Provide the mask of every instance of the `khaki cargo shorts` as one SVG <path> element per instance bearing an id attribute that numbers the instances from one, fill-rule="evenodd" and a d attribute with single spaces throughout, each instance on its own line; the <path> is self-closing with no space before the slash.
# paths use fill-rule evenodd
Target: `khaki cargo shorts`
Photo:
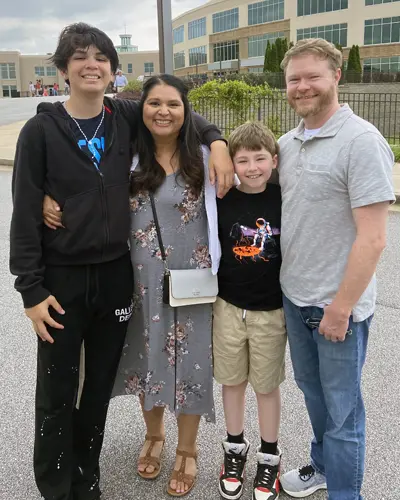
<path id="1" fill-rule="evenodd" d="M 272 311 L 246 311 L 226 302 L 218 297 L 213 309 L 213 341 L 214 377 L 218 383 L 230 386 L 238 385 L 248 380 L 255 391 L 261 394 L 267 394 L 278 388 L 285 379 L 285 351 L 287 338 L 283 308 Z"/>

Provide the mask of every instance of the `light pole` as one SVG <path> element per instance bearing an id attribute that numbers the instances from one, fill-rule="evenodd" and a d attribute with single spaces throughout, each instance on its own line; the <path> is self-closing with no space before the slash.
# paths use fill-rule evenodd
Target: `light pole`
<path id="1" fill-rule="evenodd" d="M 172 21 L 171 0 L 157 0 L 158 22 L 159 44 L 159 53 L 160 73 L 164 73 L 173 74 L 173 52 L 172 29 Z"/>

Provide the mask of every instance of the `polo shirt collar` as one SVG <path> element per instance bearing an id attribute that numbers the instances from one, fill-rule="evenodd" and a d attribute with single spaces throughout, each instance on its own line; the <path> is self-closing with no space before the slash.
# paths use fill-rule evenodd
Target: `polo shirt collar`
<path id="1" fill-rule="evenodd" d="M 321 128 L 316 137 L 320 138 L 323 137 L 334 137 L 338 133 L 341 128 L 343 124 L 353 113 L 352 109 L 350 108 L 348 104 L 342 104 L 340 108 Z M 294 136 L 295 138 L 304 141 L 304 120 L 302 119 L 298 126 L 295 130 Z"/>

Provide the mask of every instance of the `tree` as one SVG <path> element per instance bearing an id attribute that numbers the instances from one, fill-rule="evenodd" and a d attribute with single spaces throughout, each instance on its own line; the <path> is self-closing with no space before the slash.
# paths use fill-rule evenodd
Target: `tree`
<path id="1" fill-rule="evenodd" d="M 288 41 L 287 38 L 284 38 L 282 42 L 282 48 L 284 56 L 285 56 L 286 53 L 289 49 L 288 45 Z"/>
<path id="2" fill-rule="evenodd" d="M 271 67 L 270 71 L 274 73 L 275 73 L 279 72 L 279 68 L 278 53 L 277 46 L 274 42 L 271 46 L 271 62 L 270 67 Z"/>
<path id="3" fill-rule="evenodd" d="M 280 68 L 282 60 L 283 60 L 285 52 L 284 53 L 283 41 L 281 38 L 277 38 L 275 42 L 276 49 L 277 53 L 277 69 L 278 73 L 282 69 Z"/>
<path id="4" fill-rule="evenodd" d="M 264 61 L 264 72 L 269 72 L 270 70 L 271 52 L 271 45 L 269 40 L 268 40 L 266 48 L 265 56 Z"/>
<path id="5" fill-rule="evenodd" d="M 353 45 L 350 50 L 348 58 L 347 71 L 347 78 L 349 82 L 354 83 L 359 83 L 361 80 L 361 75 L 362 71 L 359 51 L 359 47 Z"/>
<path id="6" fill-rule="evenodd" d="M 358 45 L 356 45 L 355 48 L 355 63 L 356 71 L 360 73 L 362 72 L 362 68 L 360 56 L 360 50 Z"/>

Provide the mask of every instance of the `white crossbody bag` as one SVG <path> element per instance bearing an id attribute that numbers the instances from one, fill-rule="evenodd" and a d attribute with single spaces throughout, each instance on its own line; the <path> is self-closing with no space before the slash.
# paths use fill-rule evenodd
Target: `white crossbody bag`
<path id="1" fill-rule="evenodd" d="M 153 194 L 149 193 L 158 240 L 165 269 L 163 284 L 163 302 L 173 307 L 177 307 L 202 304 L 215 302 L 218 294 L 218 283 L 217 276 L 212 274 L 211 268 L 201 269 L 187 269 L 171 270 L 168 266 L 165 250 L 163 243 Z"/>

